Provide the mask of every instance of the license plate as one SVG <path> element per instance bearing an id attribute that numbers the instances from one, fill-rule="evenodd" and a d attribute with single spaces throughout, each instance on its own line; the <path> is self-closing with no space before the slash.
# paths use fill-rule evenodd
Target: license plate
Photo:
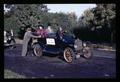
<path id="1" fill-rule="evenodd" d="M 51 38 L 46 38 L 46 41 L 47 45 L 55 45 L 55 39 Z"/>

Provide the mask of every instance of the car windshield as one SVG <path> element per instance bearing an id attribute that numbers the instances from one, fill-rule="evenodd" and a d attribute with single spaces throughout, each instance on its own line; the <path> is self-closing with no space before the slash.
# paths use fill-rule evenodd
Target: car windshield
<path id="1" fill-rule="evenodd" d="M 65 33 L 64 36 L 67 37 L 76 37 L 74 35 L 69 33 Z"/>
<path id="2" fill-rule="evenodd" d="M 52 38 L 56 37 L 56 34 L 54 33 L 50 33 L 49 32 L 48 37 L 54 37 Z"/>

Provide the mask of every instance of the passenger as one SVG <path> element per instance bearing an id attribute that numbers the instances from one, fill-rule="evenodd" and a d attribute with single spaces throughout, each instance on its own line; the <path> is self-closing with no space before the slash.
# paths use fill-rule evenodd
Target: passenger
<path id="1" fill-rule="evenodd" d="M 53 33 L 54 32 L 52 28 L 51 29 L 51 25 L 48 25 L 47 32 L 48 33 Z"/>
<path id="2" fill-rule="evenodd" d="M 36 31 L 39 36 L 40 34 L 42 38 L 43 36 L 42 37 L 43 26 L 41 25 L 39 25 Z"/>
<path id="3" fill-rule="evenodd" d="M 43 34 L 43 37 L 46 38 L 48 34 L 47 28 L 46 30 L 43 26 L 43 32 L 42 30 Z"/>
<path id="4" fill-rule="evenodd" d="M 57 35 L 59 39 L 62 39 L 63 35 L 63 31 L 62 27 L 59 27 L 58 32 L 57 30 Z"/>
<path id="5" fill-rule="evenodd" d="M 40 25 L 37 30 L 37 34 L 42 36 L 40 37 L 42 38 L 38 38 L 38 42 L 45 43 L 45 38 L 47 37 L 47 33 L 46 28 L 45 30 L 43 25 Z"/>

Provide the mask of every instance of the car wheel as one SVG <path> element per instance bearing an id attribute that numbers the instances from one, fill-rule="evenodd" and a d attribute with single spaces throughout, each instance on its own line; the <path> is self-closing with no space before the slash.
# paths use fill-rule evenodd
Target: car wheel
<path id="1" fill-rule="evenodd" d="M 84 52 L 83 56 L 88 59 L 91 58 L 92 54 L 92 52 L 90 48 L 89 47 L 85 47 L 83 50 L 83 54 Z"/>
<path id="2" fill-rule="evenodd" d="M 36 57 L 37 56 L 39 57 L 42 56 L 42 49 L 40 45 L 39 44 L 35 44 L 33 50 L 33 51 Z"/>
<path id="3" fill-rule="evenodd" d="M 9 46 L 10 44 L 10 49 L 16 48 L 15 47 L 15 43 L 12 39 L 10 43 Z"/>
<path id="4" fill-rule="evenodd" d="M 73 50 L 70 48 L 65 48 L 64 53 L 63 53 L 65 61 L 69 63 L 72 63 L 73 59 Z"/>
<path id="5" fill-rule="evenodd" d="M 12 39 L 10 43 L 12 45 L 14 45 L 15 43 Z"/>

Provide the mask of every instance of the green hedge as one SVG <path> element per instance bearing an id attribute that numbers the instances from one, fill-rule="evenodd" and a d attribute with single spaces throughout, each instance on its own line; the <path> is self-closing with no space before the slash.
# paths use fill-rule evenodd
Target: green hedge
<path id="1" fill-rule="evenodd" d="M 110 43 L 111 39 L 111 32 L 109 28 L 103 28 L 97 29 L 93 31 L 89 28 L 75 28 L 74 30 L 74 34 L 82 40 L 85 41 L 99 42 L 103 42 Z"/>

